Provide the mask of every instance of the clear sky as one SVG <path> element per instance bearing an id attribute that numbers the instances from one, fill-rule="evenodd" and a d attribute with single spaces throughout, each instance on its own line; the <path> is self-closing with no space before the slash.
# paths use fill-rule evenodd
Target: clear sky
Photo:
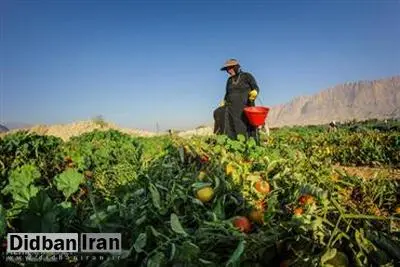
<path id="1" fill-rule="evenodd" d="M 103 1 L 66 1 L 18 1 L 4 0 L 0 2 L 1 24 L 0 62 L 1 66 L 0 122 L 51 123 L 66 123 L 99 115 L 122 126 L 155 131 L 157 122 L 161 130 L 172 128 L 185 129 L 212 122 L 212 112 L 224 95 L 227 74 L 218 70 L 225 60 L 232 57 L 239 59 L 244 70 L 254 75 L 260 87 L 262 104 L 269 106 L 290 101 L 293 97 L 311 94 L 334 85 L 348 81 L 380 78 L 400 74 L 400 1 L 353 1 L 294 1 L 234 1 L 153 1 Z"/>

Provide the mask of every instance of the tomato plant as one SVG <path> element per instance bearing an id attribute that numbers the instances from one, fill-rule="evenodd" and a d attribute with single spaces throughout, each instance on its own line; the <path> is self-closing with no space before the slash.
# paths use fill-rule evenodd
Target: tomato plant
<path id="1" fill-rule="evenodd" d="M 276 266 L 281 263 L 297 266 L 318 266 L 338 263 L 353 266 L 396 266 L 399 260 L 400 240 L 395 230 L 400 228 L 399 206 L 400 200 L 400 182 L 395 179 L 367 179 L 337 170 L 335 164 L 352 165 L 398 167 L 400 160 L 400 141 L 398 129 L 374 131 L 371 125 L 359 132 L 345 127 L 334 133 L 327 133 L 322 126 L 284 128 L 272 131 L 270 136 L 260 136 L 263 144 L 258 147 L 252 139 L 239 138 L 233 141 L 224 136 L 181 138 L 177 136 L 138 138 L 114 130 L 90 132 L 64 141 L 57 138 L 34 135 L 22 132 L 8 135 L 0 139 L 0 175 L 1 180 L 0 219 L 0 234 L 2 238 L 9 232 L 118 232 L 122 234 L 124 257 L 109 264 L 113 266 L 204 266 Z M 101 264 L 89 261 L 87 267 Z"/>

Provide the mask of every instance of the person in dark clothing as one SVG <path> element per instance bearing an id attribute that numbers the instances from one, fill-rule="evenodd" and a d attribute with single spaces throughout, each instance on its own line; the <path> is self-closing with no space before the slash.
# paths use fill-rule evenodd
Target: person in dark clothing
<path id="1" fill-rule="evenodd" d="M 335 121 L 331 121 L 329 125 L 329 132 L 333 132 L 337 130 L 336 122 Z"/>
<path id="2" fill-rule="evenodd" d="M 214 133 L 219 134 L 225 134 L 232 139 L 236 139 L 238 135 L 243 135 L 247 140 L 250 136 L 256 138 L 257 134 L 257 128 L 250 125 L 244 113 L 244 108 L 248 106 L 255 106 L 254 102 L 259 92 L 259 88 L 255 79 L 250 73 L 242 71 L 239 62 L 234 59 L 229 59 L 220 70 L 225 71 L 230 75 L 227 81 L 224 99 L 221 103 L 219 108 L 214 111 L 214 116 L 215 122 Z"/>

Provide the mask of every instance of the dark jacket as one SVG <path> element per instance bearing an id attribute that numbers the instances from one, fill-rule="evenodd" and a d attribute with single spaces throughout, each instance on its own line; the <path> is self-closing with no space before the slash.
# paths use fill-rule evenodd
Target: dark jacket
<path id="1" fill-rule="evenodd" d="M 243 111 L 246 106 L 254 106 L 254 102 L 250 102 L 248 98 L 249 92 L 252 90 L 259 92 L 259 88 L 254 78 L 250 73 L 239 71 L 239 73 L 234 76 L 228 78 L 226 86 L 226 91 L 224 99 L 225 101 L 225 106 L 216 110 L 214 113 L 214 117 L 223 115 L 225 117 L 218 120 L 225 125 L 216 125 L 216 128 L 221 130 L 222 134 L 227 134 L 231 139 L 236 139 L 239 133 L 247 138 L 251 136 L 255 137 L 256 128 L 250 125 Z"/>

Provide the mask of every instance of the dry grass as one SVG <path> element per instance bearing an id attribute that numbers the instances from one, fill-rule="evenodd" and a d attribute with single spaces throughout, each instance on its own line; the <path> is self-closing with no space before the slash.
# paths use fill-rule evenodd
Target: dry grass
<path id="1" fill-rule="evenodd" d="M 91 120 L 85 121 L 75 122 L 67 124 L 49 125 L 36 125 L 32 127 L 26 129 L 22 129 L 12 130 L 5 133 L 0 133 L 0 138 L 8 134 L 14 133 L 17 131 L 25 130 L 29 132 L 34 133 L 41 135 L 50 135 L 58 137 L 66 141 L 73 136 L 78 136 L 84 133 L 93 131 L 94 130 L 104 130 L 115 129 L 133 136 L 149 137 L 156 136 L 160 136 L 168 133 L 157 133 L 134 129 L 126 128 L 122 128 L 112 123 L 106 122 L 102 117 L 98 116 Z M 208 135 L 213 135 L 213 128 L 205 125 L 202 125 L 193 130 L 181 131 L 177 131 L 176 134 L 182 137 L 188 138 L 197 135 L 201 136 Z"/>
<path id="2" fill-rule="evenodd" d="M 335 168 L 338 168 L 344 171 L 348 174 L 352 176 L 356 176 L 361 177 L 364 179 L 391 179 L 400 180 L 400 169 L 382 168 L 360 167 L 352 167 L 342 166 L 336 165 Z"/>

